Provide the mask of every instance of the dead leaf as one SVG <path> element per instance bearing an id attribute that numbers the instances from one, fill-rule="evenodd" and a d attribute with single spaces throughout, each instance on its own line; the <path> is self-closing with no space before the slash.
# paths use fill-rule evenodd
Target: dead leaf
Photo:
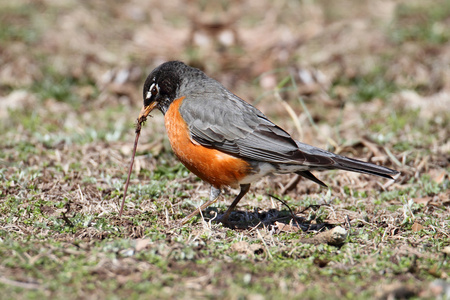
<path id="1" fill-rule="evenodd" d="M 292 233 L 293 232 L 297 232 L 301 231 L 301 228 L 298 227 L 291 224 L 287 224 L 279 222 L 275 222 L 275 224 L 280 231 L 283 232 L 288 232 Z"/>
<path id="2" fill-rule="evenodd" d="M 233 244 L 231 247 L 232 250 L 238 252 L 242 253 L 247 251 L 249 248 L 249 243 L 245 241 L 240 241 L 238 242 Z"/>
<path id="3" fill-rule="evenodd" d="M 236 243 L 235 243 L 231 246 L 231 250 L 235 251 L 239 253 L 245 254 L 250 256 L 254 256 L 255 254 L 259 254 L 265 251 L 262 245 L 258 244 L 249 244 L 249 243 L 245 241 L 241 241 Z"/>
<path id="4" fill-rule="evenodd" d="M 432 200 L 432 197 L 428 196 L 427 197 L 415 198 L 413 200 L 415 203 L 420 204 L 424 204 L 425 206 L 429 204 L 428 203 Z"/>
<path id="5" fill-rule="evenodd" d="M 326 267 L 330 261 L 331 260 L 325 259 L 315 258 L 313 262 L 316 265 L 320 268 Z"/>
<path id="6" fill-rule="evenodd" d="M 151 240 L 149 239 L 137 239 L 136 241 L 135 248 L 136 252 L 138 252 L 146 248 L 146 246 L 150 244 L 151 242 Z"/>
<path id="7" fill-rule="evenodd" d="M 423 229 L 425 227 L 420 224 L 416 222 L 412 225 L 412 228 L 413 232 L 417 232 Z"/>
<path id="8" fill-rule="evenodd" d="M 448 175 L 446 170 L 442 169 L 438 170 L 434 169 L 432 171 L 431 169 L 429 173 L 430 175 L 432 180 L 439 184 L 443 182 L 447 175 Z"/>
<path id="9" fill-rule="evenodd" d="M 450 255 L 450 246 L 447 246 L 443 248 L 442 251 L 444 254 L 449 255 Z"/>
<path id="10" fill-rule="evenodd" d="M 428 270 L 428 273 L 433 276 L 437 278 L 439 278 L 441 277 L 443 272 L 442 271 L 438 265 L 437 264 L 433 264 Z"/>

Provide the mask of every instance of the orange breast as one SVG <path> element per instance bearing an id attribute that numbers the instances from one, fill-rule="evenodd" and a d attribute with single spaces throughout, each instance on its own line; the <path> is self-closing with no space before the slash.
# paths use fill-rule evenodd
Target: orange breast
<path id="1" fill-rule="evenodd" d="M 194 142 L 190 139 L 188 126 L 181 116 L 179 110 L 184 97 L 174 100 L 165 115 L 165 124 L 170 143 L 174 152 L 180 161 L 192 172 L 203 180 L 208 182 L 217 188 L 224 186 L 230 186 L 234 187 L 238 185 L 239 181 L 246 177 L 251 171 L 250 164 L 243 160 L 210 148 L 204 147 Z"/>

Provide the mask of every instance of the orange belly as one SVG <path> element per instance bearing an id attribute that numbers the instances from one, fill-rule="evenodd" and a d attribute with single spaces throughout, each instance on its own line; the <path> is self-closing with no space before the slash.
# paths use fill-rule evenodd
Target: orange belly
<path id="1" fill-rule="evenodd" d="M 184 97 L 174 100 L 165 115 L 165 124 L 170 143 L 174 152 L 180 161 L 192 172 L 203 180 L 208 182 L 217 188 L 228 186 L 236 187 L 242 179 L 246 177 L 251 171 L 251 167 L 249 163 L 243 160 L 216 150 L 202 146 L 194 142 L 190 139 L 188 127 L 186 123 L 181 116 L 179 112 L 179 108 L 184 98 Z"/>

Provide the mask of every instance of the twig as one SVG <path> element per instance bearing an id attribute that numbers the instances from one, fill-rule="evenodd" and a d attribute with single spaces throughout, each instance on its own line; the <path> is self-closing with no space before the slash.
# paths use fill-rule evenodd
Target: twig
<path id="1" fill-rule="evenodd" d="M 393 162 L 397 165 L 401 167 L 402 165 L 402 164 L 392 153 L 387 147 L 384 147 L 384 149 L 387 154 Z"/>
<path id="2" fill-rule="evenodd" d="M 146 117 L 142 117 L 137 119 L 136 129 L 135 131 L 136 135 L 135 140 L 134 147 L 132 155 L 131 163 L 130 163 L 128 175 L 124 190 L 123 200 L 122 201 L 119 214 L 119 218 L 121 218 L 123 210 L 127 192 L 128 187 L 134 162 L 134 160 L 137 148 L 139 138 L 142 125 L 146 120 Z"/>
<path id="3" fill-rule="evenodd" d="M 299 182 L 301 180 L 301 176 L 296 174 L 295 175 L 292 179 L 291 179 L 287 185 L 283 187 L 283 188 L 280 192 L 280 194 L 284 195 L 287 191 L 289 191 L 295 187 Z"/>
<path id="4" fill-rule="evenodd" d="M 271 254 L 268 246 L 264 240 L 259 230 L 257 228 L 256 232 L 257 230 L 258 235 L 262 242 L 265 248 L 270 259 L 274 259 L 273 258 L 272 254 Z"/>
<path id="5" fill-rule="evenodd" d="M 5 277 L 1 276 L 0 279 L 0 283 L 2 283 L 6 285 L 9 285 L 26 289 L 42 289 L 42 287 L 41 285 L 36 283 L 32 283 L 17 281 L 9 279 Z"/>
<path id="6" fill-rule="evenodd" d="M 70 211 L 71 206 L 70 208 L 71 201 L 69 200 L 65 205 L 66 210 L 64 213 L 62 210 L 61 215 L 63 216 L 59 217 L 66 223 L 66 225 L 72 228 L 74 227 L 74 225 L 66 214 L 68 214 Z"/>

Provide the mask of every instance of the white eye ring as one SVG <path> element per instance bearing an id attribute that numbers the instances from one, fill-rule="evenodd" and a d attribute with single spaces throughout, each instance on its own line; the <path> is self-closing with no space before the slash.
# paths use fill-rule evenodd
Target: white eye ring
<path id="1" fill-rule="evenodd" d="M 151 98 L 153 96 L 157 95 L 159 90 L 159 86 L 155 83 L 153 83 L 150 87 L 147 93 L 146 98 L 147 99 Z"/>

